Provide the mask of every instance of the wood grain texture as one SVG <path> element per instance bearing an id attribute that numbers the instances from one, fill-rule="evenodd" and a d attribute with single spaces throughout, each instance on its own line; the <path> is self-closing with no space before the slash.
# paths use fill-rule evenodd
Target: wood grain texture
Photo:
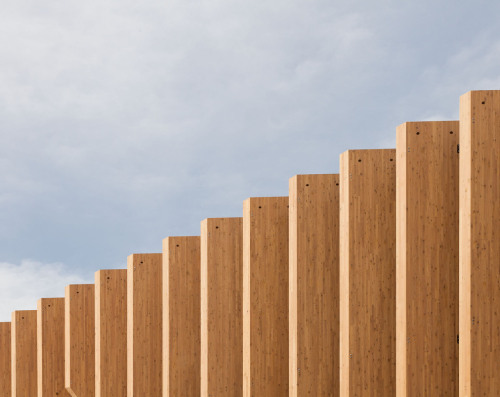
<path id="1" fill-rule="evenodd" d="M 23 310 L 12 312 L 11 331 L 11 351 L 12 397 L 32 397 L 37 396 L 37 312 L 36 310 Z"/>
<path id="2" fill-rule="evenodd" d="M 127 269 L 116 269 L 114 270 L 100 270 L 95 273 L 95 329 L 96 333 L 95 340 L 95 391 L 96 397 L 104 397 L 108 396 L 119 397 L 126 397 L 127 393 Z"/>
<path id="3" fill-rule="evenodd" d="M 127 397 L 162 396 L 162 253 L 153 253 L 151 254 L 134 254 L 129 256 L 127 262 Z"/>
<path id="4" fill-rule="evenodd" d="M 188 236 L 186 237 L 169 237 L 163 240 L 163 267 L 164 271 L 163 280 L 163 304 L 164 308 L 163 317 L 164 324 L 163 329 L 165 341 L 163 348 L 166 365 L 163 372 L 165 389 L 163 396 L 200 396 L 200 345 L 200 324 L 201 320 L 200 297 L 200 236 Z"/>
<path id="5" fill-rule="evenodd" d="M 65 291 L 65 386 L 67 391 L 74 397 L 91 397 L 95 395 L 95 294 L 94 284 L 76 284 L 66 286 Z"/>
<path id="6" fill-rule="evenodd" d="M 243 346 L 242 311 L 242 286 L 243 256 L 242 252 L 243 236 L 243 218 L 209 218 L 201 222 L 201 306 L 202 310 L 201 321 L 201 396 L 242 396 L 243 390 L 242 350 Z"/>
<path id="7" fill-rule="evenodd" d="M 290 265 L 289 308 L 289 367 L 290 397 L 305 396 L 339 396 L 339 390 L 339 212 L 339 175 L 297 175 L 290 179 L 289 188 L 289 261 Z"/>
<path id="8" fill-rule="evenodd" d="M 457 342 L 458 328 L 458 184 L 459 180 L 458 169 L 459 156 L 457 149 L 459 134 L 459 121 L 414 122 L 402 124 L 397 130 L 397 274 L 397 384 L 398 396 L 458 396 L 458 346 Z"/>
<path id="9" fill-rule="evenodd" d="M 64 298 L 40 298 L 37 303 L 37 350 L 38 348 L 37 361 L 38 397 L 69 396 L 69 393 L 66 391 L 64 378 L 65 374 L 65 357 L 64 344 L 65 322 L 65 302 Z"/>
<path id="10" fill-rule="evenodd" d="M 350 150 L 342 154 L 340 160 L 340 272 L 340 388 L 341 396 L 394 396 L 396 392 L 395 371 L 396 352 L 395 347 L 396 336 L 395 311 L 395 257 L 396 227 L 395 206 L 395 158 L 395 150 L 390 149 L 382 150 Z"/>
<path id="11" fill-rule="evenodd" d="M 500 236 L 500 171 L 500 91 L 472 91 L 460 97 L 460 180 L 459 184 L 460 198 L 460 249 L 459 256 L 460 278 L 459 326 L 460 330 L 459 361 L 459 397 L 480 396 L 500 396 Z"/>
<path id="12" fill-rule="evenodd" d="M 11 322 L 0 322 L 0 396 L 11 396 L 11 376 L 12 378 L 11 369 L 11 326 Z"/>
<path id="13" fill-rule="evenodd" d="M 243 396 L 270 397 L 289 396 L 289 383 L 288 379 L 289 363 L 288 341 L 289 327 L 288 319 L 289 249 L 288 241 L 289 233 L 288 210 L 288 197 L 268 197 L 264 198 L 250 198 L 244 201 L 243 208 L 243 378 Z"/>

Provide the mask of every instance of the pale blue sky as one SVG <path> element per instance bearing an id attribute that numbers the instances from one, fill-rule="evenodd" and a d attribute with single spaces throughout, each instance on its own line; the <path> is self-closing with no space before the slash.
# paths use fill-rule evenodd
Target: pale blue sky
<path id="1" fill-rule="evenodd" d="M 287 0 L 257 1 L 212 0 L 208 1 L 38 1 L 3 0 L 0 20 L 0 321 L 8 321 L 11 310 L 33 308 L 40 296 L 63 296 L 65 283 L 92 281 L 94 272 L 102 268 L 125 267 L 127 255 L 136 252 L 160 252 L 162 239 L 170 235 L 199 235 L 199 222 L 206 217 L 241 216 L 243 199 L 252 196 L 287 195 L 289 177 L 299 173 L 337 173 L 339 154 L 346 149 L 394 147 L 396 126 L 408 120 L 457 119 L 459 96 L 472 89 L 500 89 L 500 2 L 496 2 Z"/>

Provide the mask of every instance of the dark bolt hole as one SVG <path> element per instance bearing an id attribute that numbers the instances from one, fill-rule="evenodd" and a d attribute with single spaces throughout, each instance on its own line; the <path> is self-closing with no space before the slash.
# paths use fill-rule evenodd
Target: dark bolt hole
<path id="1" fill-rule="evenodd" d="M 51 307 L 50 303 L 48 306 L 49 307 Z"/>
<path id="2" fill-rule="evenodd" d="M 261 209 L 263 207 L 260 206 L 257 208 Z"/>
<path id="3" fill-rule="evenodd" d="M 339 186 L 339 183 L 336 183 L 336 186 Z"/>
<path id="4" fill-rule="evenodd" d="M 309 184 L 304 185 L 307 186 L 309 186 Z"/>
<path id="5" fill-rule="evenodd" d="M 219 226 L 216 226 L 216 229 L 219 229 Z"/>
<path id="6" fill-rule="evenodd" d="M 110 278 L 108 275 L 107 279 L 109 280 Z"/>
<path id="7" fill-rule="evenodd" d="M 358 158 L 358 162 L 361 162 L 363 160 L 359 159 Z"/>
<path id="8" fill-rule="evenodd" d="M 179 247 L 181 245 L 177 244 L 176 247 Z"/>
<path id="9" fill-rule="evenodd" d="M 391 157 L 390 161 L 392 162 L 393 160 Z"/>
<path id="10" fill-rule="evenodd" d="M 24 317 L 21 318 L 24 320 Z"/>
<path id="11" fill-rule="evenodd" d="M 79 291 L 75 292 L 78 294 L 79 294 Z"/>
<path id="12" fill-rule="evenodd" d="M 450 130 L 450 134 L 453 134 L 455 132 L 451 131 Z"/>
<path id="13" fill-rule="evenodd" d="M 416 135 L 420 135 L 420 132 L 416 132 Z"/>
<path id="14" fill-rule="evenodd" d="M 482 101 L 483 106 L 485 103 L 485 101 Z"/>

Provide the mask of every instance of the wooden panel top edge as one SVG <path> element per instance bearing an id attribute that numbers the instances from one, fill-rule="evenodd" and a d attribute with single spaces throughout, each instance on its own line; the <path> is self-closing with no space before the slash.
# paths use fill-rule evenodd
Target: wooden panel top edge
<path id="1" fill-rule="evenodd" d="M 211 218 L 206 218 L 201 221 L 202 222 L 207 222 L 207 221 L 211 222 L 213 221 L 234 220 L 242 219 L 242 217 L 209 217 Z"/>
<path id="2" fill-rule="evenodd" d="M 245 201 L 246 202 L 259 201 L 263 201 L 282 200 L 288 200 L 288 196 L 273 196 L 269 197 L 250 197 L 243 201 Z"/>

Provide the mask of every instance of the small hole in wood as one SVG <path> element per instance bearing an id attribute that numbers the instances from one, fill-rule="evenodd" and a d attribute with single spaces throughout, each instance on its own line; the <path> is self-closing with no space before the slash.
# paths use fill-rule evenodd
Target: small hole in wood
<path id="1" fill-rule="evenodd" d="M 49 307 L 51 307 L 50 303 L 48 306 Z"/>
<path id="2" fill-rule="evenodd" d="M 336 183 L 336 186 L 339 186 L 339 183 Z"/>
<path id="3" fill-rule="evenodd" d="M 451 134 L 454 134 L 454 132 L 452 131 L 448 132 Z"/>
<path id="4" fill-rule="evenodd" d="M 363 160 L 359 159 L 358 158 L 358 162 L 361 162 Z"/>
<path id="5" fill-rule="evenodd" d="M 219 229 L 219 226 L 216 226 L 216 229 Z"/>
<path id="6" fill-rule="evenodd" d="M 177 244 L 176 247 L 179 247 L 181 245 Z"/>
<path id="7" fill-rule="evenodd" d="M 390 160 L 392 163 L 393 159 L 393 158 L 391 158 Z"/>
<path id="8" fill-rule="evenodd" d="M 261 206 L 257 207 L 260 209 L 263 207 Z"/>
<path id="9" fill-rule="evenodd" d="M 418 131 L 417 130 L 416 135 L 420 135 L 420 132 Z"/>
<path id="10" fill-rule="evenodd" d="M 310 185 L 308 184 L 304 185 L 308 187 Z"/>
<path id="11" fill-rule="evenodd" d="M 485 101 L 482 101 L 483 106 L 485 103 Z"/>
<path id="12" fill-rule="evenodd" d="M 108 275 L 107 279 L 109 280 L 110 278 Z"/>
<path id="13" fill-rule="evenodd" d="M 20 318 L 24 320 L 24 317 Z"/>

